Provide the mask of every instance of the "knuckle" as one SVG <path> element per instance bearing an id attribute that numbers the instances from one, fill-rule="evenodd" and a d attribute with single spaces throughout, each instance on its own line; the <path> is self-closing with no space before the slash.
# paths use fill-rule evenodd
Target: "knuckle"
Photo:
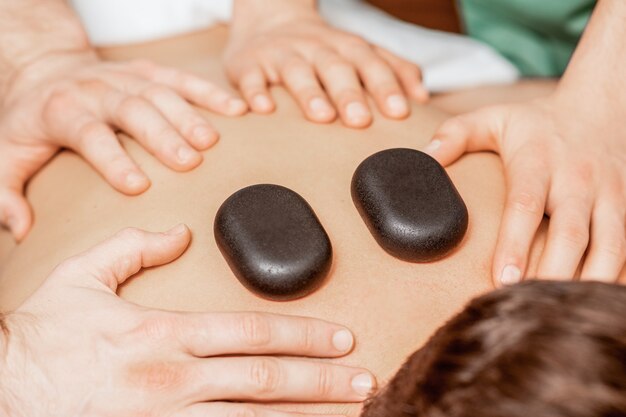
<path id="1" fill-rule="evenodd" d="M 145 109 L 146 105 L 148 104 L 146 100 L 142 98 L 135 96 L 127 96 L 122 99 L 119 103 L 117 107 L 117 113 L 120 118 L 127 121 L 136 118 L 138 113 Z"/>
<path id="2" fill-rule="evenodd" d="M 156 100 L 171 97 L 173 91 L 164 86 L 156 84 L 151 84 L 145 88 L 142 95 L 149 100 Z"/>
<path id="3" fill-rule="evenodd" d="M 422 71 L 419 65 L 409 62 L 402 61 L 398 67 L 398 71 L 402 73 L 405 77 L 416 78 L 420 80 L 422 79 Z"/>
<path id="4" fill-rule="evenodd" d="M 608 254 L 612 257 L 622 261 L 626 258 L 626 236 L 622 235 L 615 235 L 614 237 L 608 238 L 603 241 L 598 243 L 599 250 Z"/>
<path id="5" fill-rule="evenodd" d="M 78 142 L 78 146 L 82 149 L 88 146 L 92 146 L 98 149 L 102 149 L 109 140 L 109 132 L 107 128 L 98 121 L 91 121 L 86 123 L 80 127 L 77 133 Z"/>
<path id="6" fill-rule="evenodd" d="M 43 108 L 43 116 L 46 121 L 48 121 L 60 114 L 64 114 L 70 106 L 74 104 L 73 92 L 70 88 L 64 87 L 51 92 Z"/>
<path id="7" fill-rule="evenodd" d="M 317 376 L 317 394 L 322 398 L 329 398 L 333 392 L 334 382 L 333 372 L 332 372 L 330 367 L 322 365 L 318 365 Z"/>
<path id="8" fill-rule="evenodd" d="M 138 241 L 143 241 L 144 237 L 144 232 L 137 228 L 132 227 L 128 227 L 118 232 L 117 237 L 122 240 L 135 242 Z"/>
<path id="9" fill-rule="evenodd" d="M 239 327 L 244 343 L 249 346 L 256 347 L 263 347 L 269 345 L 271 340 L 271 326 L 267 317 L 266 317 L 260 313 L 247 313 L 240 320 Z"/>
<path id="10" fill-rule="evenodd" d="M 512 209 L 518 212 L 535 216 L 542 216 L 544 212 L 544 204 L 542 198 L 536 194 L 531 192 L 523 191 L 511 195 L 510 200 L 510 205 Z"/>
<path id="11" fill-rule="evenodd" d="M 188 378 L 187 372 L 182 364 L 164 361 L 156 361 L 152 362 L 142 363 L 130 366 L 127 371 L 127 377 L 130 383 L 142 390 L 148 391 L 169 392 L 182 386 Z"/>
<path id="12" fill-rule="evenodd" d="M 159 342 L 165 340 L 170 339 L 177 328 L 176 320 L 171 317 L 160 315 L 155 315 L 143 320 L 135 330 L 135 334 L 141 340 L 145 340 Z"/>
<path id="13" fill-rule="evenodd" d="M 74 256 L 65 260 L 55 267 L 53 271 L 52 275 L 59 275 L 61 276 L 74 273 L 80 270 L 81 262 L 79 256 Z"/>
<path id="14" fill-rule="evenodd" d="M 354 73 L 355 71 L 352 65 L 348 64 L 347 62 L 340 58 L 332 58 L 326 63 L 324 71 L 327 75 L 329 77 L 337 76 L 342 75 L 346 73 Z"/>
<path id="15" fill-rule="evenodd" d="M 437 132 L 435 136 L 459 136 L 463 135 L 467 128 L 466 123 L 459 117 L 455 117 L 445 121 L 440 127 Z"/>
<path id="16" fill-rule="evenodd" d="M 341 43 L 341 51 L 348 51 L 362 49 L 366 48 L 369 49 L 371 48 L 371 45 L 365 40 L 363 38 L 356 35 L 349 34 L 345 34 Z"/>
<path id="17" fill-rule="evenodd" d="M 373 56 L 362 62 L 358 64 L 359 70 L 362 72 L 363 76 L 368 76 L 375 80 L 380 79 L 384 79 L 387 85 L 393 85 L 397 86 L 396 82 L 392 83 L 388 81 L 393 80 L 393 73 L 391 69 L 387 63 L 377 56 Z"/>
<path id="18" fill-rule="evenodd" d="M 282 67 L 283 72 L 287 75 L 301 74 L 305 74 L 309 71 L 309 66 L 300 59 L 298 58 L 292 58 L 285 61 Z"/>
<path id="19" fill-rule="evenodd" d="M 575 176 L 580 185 L 584 186 L 588 186 L 593 183 L 593 181 L 595 174 L 595 169 L 594 164 L 588 161 L 580 161 L 574 164 Z"/>
<path id="20" fill-rule="evenodd" d="M 311 323 L 307 322 L 304 326 L 301 327 L 299 338 L 298 337 L 299 343 L 299 349 L 304 352 L 311 352 L 314 348 L 316 332 L 315 326 Z"/>
<path id="21" fill-rule="evenodd" d="M 160 78 L 167 82 L 167 84 L 172 85 L 175 89 L 184 90 L 191 88 L 189 84 L 190 78 L 187 74 L 179 70 L 171 68 L 161 70 Z"/>
<path id="22" fill-rule="evenodd" d="M 181 138 L 179 132 L 169 124 L 163 123 L 148 130 L 150 137 L 155 138 L 156 142 L 154 145 L 155 152 L 167 158 L 171 157 L 176 148 L 181 144 L 180 142 Z"/>
<path id="23" fill-rule="evenodd" d="M 579 247 L 586 246 L 589 238 L 589 229 L 584 223 L 578 222 L 570 221 L 561 226 L 556 233 L 558 239 L 574 247 Z"/>
<path id="24" fill-rule="evenodd" d="M 277 359 L 267 357 L 263 358 L 258 358 L 254 360 L 250 368 L 250 378 L 252 385 L 258 394 L 267 396 L 277 391 L 281 377 L 280 366 Z"/>
<path id="25" fill-rule="evenodd" d="M 609 195 L 613 196 L 615 203 L 613 203 L 617 206 L 621 205 L 621 206 L 626 208 L 626 186 L 622 177 L 618 174 L 612 177 L 606 178 L 606 185 L 605 185 Z M 626 179 L 626 175 L 624 175 L 623 179 Z M 624 214 L 626 216 L 626 209 Z"/>

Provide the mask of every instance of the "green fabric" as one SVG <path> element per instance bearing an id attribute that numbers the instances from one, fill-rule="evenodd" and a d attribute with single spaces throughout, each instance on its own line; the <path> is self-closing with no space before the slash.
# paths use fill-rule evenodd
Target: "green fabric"
<path id="1" fill-rule="evenodd" d="M 524 76 L 536 76 L 549 77 L 560 76 L 564 71 L 587 23 L 596 2 L 595 0 L 460 0 L 460 9 L 467 34 L 489 44 L 516 65 Z"/>

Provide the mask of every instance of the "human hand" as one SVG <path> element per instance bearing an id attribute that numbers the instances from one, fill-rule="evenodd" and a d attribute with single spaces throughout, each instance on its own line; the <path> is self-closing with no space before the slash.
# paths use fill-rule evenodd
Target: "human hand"
<path id="1" fill-rule="evenodd" d="M 26 235 L 32 224 L 31 210 L 23 195 L 24 184 L 61 148 L 69 148 L 80 154 L 117 190 L 130 195 L 139 194 L 150 186 L 149 180 L 123 149 L 113 129 L 127 132 L 168 167 L 178 171 L 188 171 L 203 161 L 199 151 L 211 147 L 219 137 L 216 131 L 187 101 L 221 114 L 233 116 L 243 114 L 247 109 L 246 103 L 205 80 L 187 73 L 143 61 L 124 63 L 102 62 L 90 49 L 83 52 L 63 53 L 46 55 L 20 71 L 0 101 L 0 225 L 7 225 L 18 241 Z"/>
<path id="2" fill-rule="evenodd" d="M 383 116 L 398 119 L 408 117 L 409 111 L 406 95 L 422 103 L 428 99 L 428 93 L 422 84 L 420 68 L 381 48 L 369 44 L 361 38 L 330 27 L 323 21 L 312 7 L 299 7 L 297 2 L 280 2 L 280 11 L 271 7 L 271 3 L 263 2 L 262 11 L 254 10 L 253 2 L 243 4 L 239 7 L 236 1 L 234 20 L 225 54 L 226 71 L 232 83 L 238 87 L 253 111 L 260 113 L 271 113 L 275 107 L 267 86 L 280 84 L 286 87 L 297 101 L 305 116 L 313 122 L 324 123 L 333 121 L 338 114 L 345 125 L 355 128 L 364 128 L 372 122 L 372 116 L 364 92 L 370 93 Z"/>
<path id="3" fill-rule="evenodd" d="M 234 416 L 288 417 L 292 414 L 249 403 L 282 401 L 349 402 L 362 401 L 375 383 L 373 377 L 365 370 L 306 360 L 278 358 L 264 355 L 290 355 L 318 357 L 340 357 L 352 349 L 353 337 L 348 330 L 340 326 L 313 319 L 257 313 L 190 313 L 158 311 L 141 307 L 122 300 L 115 295 L 117 287 L 141 269 L 167 263 L 182 255 L 190 240 L 190 231 L 181 225 L 165 233 L 151 233 L 129 228 L 88 251 L 66 261 L 56 268 L 39 290 L 14 312 L 6 317 L 6 332 L 0 332 L 0 409 L 14 417 L 83 416 L 168 416 L 193 417 L 217 415 Z"/>
<path id="4" fill-rule="evenodd" d="M 623 119 L 614 119 L 614 111 L 588 106 L 581 107 L 576 104 L 581 100 L 558 94 L 526 104 L 495 106 L 450 119 L 441 126 L 425 150 L 445 166 L 451 164 L 466 152 L 495 151 L 502 157 L 507 182 L 507 197 L 494 256 L 492 273 L 496 285 L 512 284 L 521 280 L 526 274 L 529 251 L 539 225 L 545 213 L 550 216 L 550 225 L 546 243 L 540 258 L 537 274 L 538 278 L 569 279 L 575 276 L 582 258 L 586 253 L 581 272 L 581 280 L 616 281 L 624 265 L 626 257 L 626 145 L 623 134 Z"/>

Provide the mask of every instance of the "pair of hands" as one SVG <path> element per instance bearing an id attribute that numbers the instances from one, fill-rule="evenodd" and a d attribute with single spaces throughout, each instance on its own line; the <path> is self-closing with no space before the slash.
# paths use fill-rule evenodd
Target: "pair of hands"
<path id="1" fill-rule="evenodd" d="M 306 402 L 362 402 L 375 386 L 375 378 L 366 370 L 305 359 L 279 358 L 270 355 L 330 358 L 344 356 L 353 349 L 354 339 L 350 331 L 341 326 L 314 319 L 255 313 L 188 313 L 151 310 L 123 301 L 116 296 L 117 287 L 143 268 L 165 264 L 179 257 L 190 243 L 190 231 L 183 224 L 165 233 L 150 233 L 130 228 L 86 252 L 60 264 L 37 291 L 22 306 L 5 318 L 5 329 L 0 329 L 0 411 L 12 416 L 39 416 L 122 415 L 200 417 L 224 416 L 291 417 L 297 414 L 274 410 L 265 403 L 297 401 Z"/>
<path id="2" fill-rule="evenodd" d="M 127 133 L 164 164 L 177 171 L 191 170 L 202 162 L 202 152 L 218 141 L 218 133 L 192 105 L 226 116 L 238 116 L 248 112 L 248 103 L 255 112 L 266 113 L 273 111 L 275 106 L 267 88 L 273 84 L 283 84 L 290 90 L 309 119 L 318 122 L 331 122 L 339 114 L 347 126 L 363 127 L 371 123 L 372 115 L 365 99 L 364 88 L 373 95 L 383 114 L 395 118 L 405 118 L 410 110 L 404 93 L 424 99 L 427 93 L 423 90 L 419 68 L 357 38 L 327 26 L 312 10 L 303 21 L 280 20 L 244 31 L 233 31 L 226 55 L 225 64 L 232 82 L 239 87 L 247 103 L 229 92 L 204 79 L 176 69 L 163 67 L 146 61 L 115 63 L 101 61 L 93 50 L 51 53 L 21 69 L 12 80 L 0 102 L 0 225 L 6 225 L 18 241 L 25 237 L 33 223 L 30 207 L 24 196 L 24 187 L 28 180 L 63 147 L 79 153 L 118 191 L 130 195 L 142 193 L 150 187 L 150 181 L 123 149 L 116 136 L 116 130 Z"/>

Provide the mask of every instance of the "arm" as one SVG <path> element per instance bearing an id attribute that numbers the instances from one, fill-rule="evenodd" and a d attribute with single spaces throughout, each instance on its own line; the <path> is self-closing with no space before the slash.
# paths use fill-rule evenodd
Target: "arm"
<path id="1" fill-rule="evenodd" d="M 200 151 L 210 148 L 218 139 L 217 133 L 208 122 L 189 102 L 224 115 L 239 115 L 248 111 L 245 103 L 212 83 L 190 74 L 148 62 L 111 63 L 101 61 L 90 45 L 76 17 L 65 2 L 60 0 L 9 0 L 0 2 L 0 225 L 7 225 L 18 241 L 26 235 L 33 222 L 29 206 L 24 197 L 24 188 L 30 178 L 62 148 L 69 148 L 80 154 L 118 191 L 131 195 L 139 194 L 151 186 L 147 176 L 127 154 L 118 141 L 116 131 L 123 131 L 138 141 L 168 167 L 178 171 L 188 171 L 202 162 Z"/>
<path id="2" fill-rule="evenodd" d="M 233 12 L 233 29 L 239 32 L 249 25 L 258 24 L 259 20 L 265 25 L 271 25 L 279 20 L 290 20 L 294 18 L 309 18 L 313 17 L 319 19 L 316 10 L 316 0 L 271 0 L 267 1 L 259 0 L 235 0 Z"/>
<path id="3" fill-rule="evenodd" d="M 126 302 L 115 296 L 118 286 L 142 269 L 171 262 L 184 252 L 191 239 L 189 230 L 181 225 L 165 233 L 152 233 L 129 229 L 58 266 L 36 293 L 6 319 L 9 338 L 3 333 L 0 346 L 0 412 L 15 417 L 38 416 L 43 417 L 101 415 L 201 416 L 218 415 L 257 415 L 267 417 L 298 417 L 294 414 L 271 409 L 271 403 L 281 401 L 362 402 L 374 384 L 373 376 L 365 370 L 305 359 L 286 359 L 272 356 L 340 357 L 351 351 L 354 342 L 353 335 L 344 327 L 314 319 L 257 313 L 187 313 L 152 310 Z"/>
<path id="4" fill-rule="evenodd" d="M 390 118 L 400 119 L 409 116 L 409 107 L 405 97 L 414 98 L 419 101 L 425 101 L 428 95 L 421 83 L 421 72 L 417 66 L 401 59 L 381 48 L 369 44 L 361 38 L 332 28 L 324 23 L 315 8 L 315 0 L 235 0 L 231 33 L 225 56 L 226 70 L 232 82 L 240 89 L 253 111 L 264 113 L 272 112 L 275 106 L 268 90 L 268 85 L 282 85 L 290 91 L 309 120 L 321 123 L 332 122 L 338 115 L 348 127 L 367 127 L 372 121 L 372 114 L 364 93 L 370 93 L 383 115 Z"/>
<path id="5" fill-rule="evenodd" d="M 564 103 L 575 98 L 589 100 L 602 107 L 595 109 L 594 116 L 605 118 L 626 114 L 626 77 L 624 77 L 624 68 L 626 68 L 626 27 L 624 23 L 626 19 L 626 3 L 619 0 L 600 0 L 581 41 L 559 85 L 557 95 Z"/>
<path id="6" fill-rule="evenodd" d="M 626 2 L 619 0 L 602 0 L 598 4 L 586 31 L 558 88 L 550 97 L 523 104 L 490 107 L 452 119 L 443 124 L 426 150 L 446 166 L 466 152 L 490 150 L 500 154 L 505 168 L 508 194 L 493 262 L 493 277 L 497 284 L 518 282 L 527 274 L 528 253 L 536 231 L 545 213 L 550 217 L 550 227 L 536 276 L 561 279 L 574 277 L 583 257 L 581 278 L 613 281 L 618 277 L 626 258 L 626 191 L 626 141 L 623 135 L 626 117 L 626 79 L 623 74 L 626 63 Z"/>

